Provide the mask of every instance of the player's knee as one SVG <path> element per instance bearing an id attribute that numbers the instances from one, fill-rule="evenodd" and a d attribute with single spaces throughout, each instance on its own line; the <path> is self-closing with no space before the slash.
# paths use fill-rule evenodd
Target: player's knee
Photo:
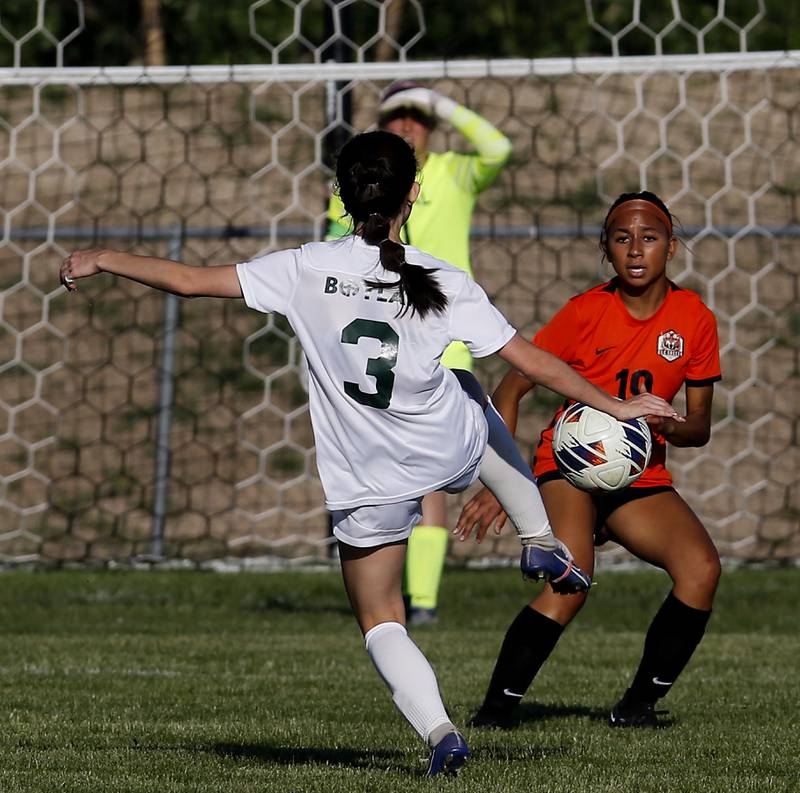
<path id="1" fill-rule="evenodd" d="M 384 624 L 396 624 L 405 627 L 405 615 L 404 611 L 396 611 L 392 612 L 385 612 L 380 614 L 374 613 L 360 615 L 356 615 L 356 619 L 364 636 L 379 625 Z"/>
<path id="2" fill-rule="evenodd" d="M 531 602 L 530 606 L 546 616 L 564 626 L 570 623 L 582 608 L 588 596 L 586 592 L 563 595 L 556 593 L 549 587 Z"/>
<path id="3" fill-rule="evenodd" d="M 697 555 L 688 562 L 681 565 L 680 569 L 673 579 L 677 587 L 684 591 L 695 593 L 695 596 L 702 600 L 709 600 L 713 597 L 717 587 L 721 573 L 721 566 L 719 556 L 713 547 Z"/>
<path id="4" fill-rule="evenodd" d="M 698 554 L 698 558 L 695 562 L 697 579 L 702 582 L 710 590 L 715 590 L 721 574 L 721 566 L 719 556 L 714 545 L 710 545 L 702 554 Z"/>

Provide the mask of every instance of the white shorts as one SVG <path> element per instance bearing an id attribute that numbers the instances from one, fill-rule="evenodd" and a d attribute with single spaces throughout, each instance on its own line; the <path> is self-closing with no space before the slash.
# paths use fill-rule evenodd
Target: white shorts
<path id="1" fill-rule="evenodd" d="M 409 537 L 413 529 L 422 518 L 421 496 L 414 499 L 379 505 L 366 505 L 348 509 L 332 511 L 333 534 L 343 543 L 358 547 L 374 547 L 405 540 Z M 441 488 L 444 492 L 455 493 L 463 491 L 477 479 L 482 457 L 478 457 L 460 476 Z"/>
<path id="2" fill-rule="evenodd" d="M 460 476 L 440 489 L 448 493 L 459 493 L 466 489 L 478 478 L 483 455 L 481 455 L 473 460 L 471 464 Z"/>
<path id="3" fill-rule="evenodd" d="M 335 510 L 331 513 L 333 526 L 333 532 L 337 539 L 348 545 L 359 547 L 372 547 L 402 541 L 409 537 L 415 525 L 420 521 L 422 516 L 421 497 L 415 499 L 380 505 L 368 505 L 342 510 Z"/>

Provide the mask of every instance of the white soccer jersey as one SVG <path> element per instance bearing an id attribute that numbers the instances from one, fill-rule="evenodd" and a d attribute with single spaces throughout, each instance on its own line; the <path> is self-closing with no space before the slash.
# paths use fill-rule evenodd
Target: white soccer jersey
<path id="1" fill-rule="evenodd" d="M 380 266 L 378 249 L 354 235 L 330 242 L 310 243 L 300 248 L 273 253 L 236 266 L 245 301 L 255 310 L 284 314 L 297 335 L 309 363 L 309 402 L 320 476 L 328 509 L 345 509 L 368 504 L 379 504 L 419 497 L 453 480 L 482 453 L 486 442 L 486 422 L 474 402 L 465 396 L 454 375 L 438 362 L 449 342 L 462 339 L 476 358 L 497 352 L 516 332 L 490 302 L 481 287 L 462 270 L 405 245 L 406 261 L 436 270 L 434 274 L 449 302 L 444 314 L 430 313 L 424 321 L 409 312 L 400 317 L 397 290 L 369 288 L 364 279 L 394 282 L 398 277 Z"/>

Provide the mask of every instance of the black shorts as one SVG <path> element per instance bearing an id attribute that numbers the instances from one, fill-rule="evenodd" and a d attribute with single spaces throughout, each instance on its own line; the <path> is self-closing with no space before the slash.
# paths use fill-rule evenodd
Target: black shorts
<path id="1" fill-rule="evenodd" d="M 597 512 L 594 530 L 594 544 L 598 546 L 608 542 L 611 538 L 605 526 L 608 517 L 620 507 L 628 503 L 662 492 L 675 492 L 674 487 L 667 485 L 638 487 L 629 487 L 613 492 L 595 492 L 589 493 Z M 558 471 L 550 471 L 537 478 L 537 484 L 541 485 L 548 481 L 559 480 L 569 481 Z"/>

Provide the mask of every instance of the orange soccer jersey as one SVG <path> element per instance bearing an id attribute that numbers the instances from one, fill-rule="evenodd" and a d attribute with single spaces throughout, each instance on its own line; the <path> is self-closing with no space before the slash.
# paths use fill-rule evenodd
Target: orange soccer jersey
<path id="1" fill-rule="evenodd" d="M 688 387 L 709 385 L 720 379 L 719 345 L 715 318 L 697 294 L 670 283 L 666 298 L 656 313 L 647 320 L 638 320 L 630 315 L 619 296 L 616 278 L 571 299 L 534 337 L 533 342 L 564 360 L 587 379 L 614 396 L 624 398 L 638 394 L 641 386 L 670 402 L 685 382 Z M 650 464 L 633 486 L 645 487 L 671 484 L 672 478 L 665 466 L 666 446 L 664 438 L 654 434 Z M 537 478 L 557 470 L 552 450 L 553 425 L 561 413 L 561 408 L 542 434 L 534 459 L 534 473 Z"/>

